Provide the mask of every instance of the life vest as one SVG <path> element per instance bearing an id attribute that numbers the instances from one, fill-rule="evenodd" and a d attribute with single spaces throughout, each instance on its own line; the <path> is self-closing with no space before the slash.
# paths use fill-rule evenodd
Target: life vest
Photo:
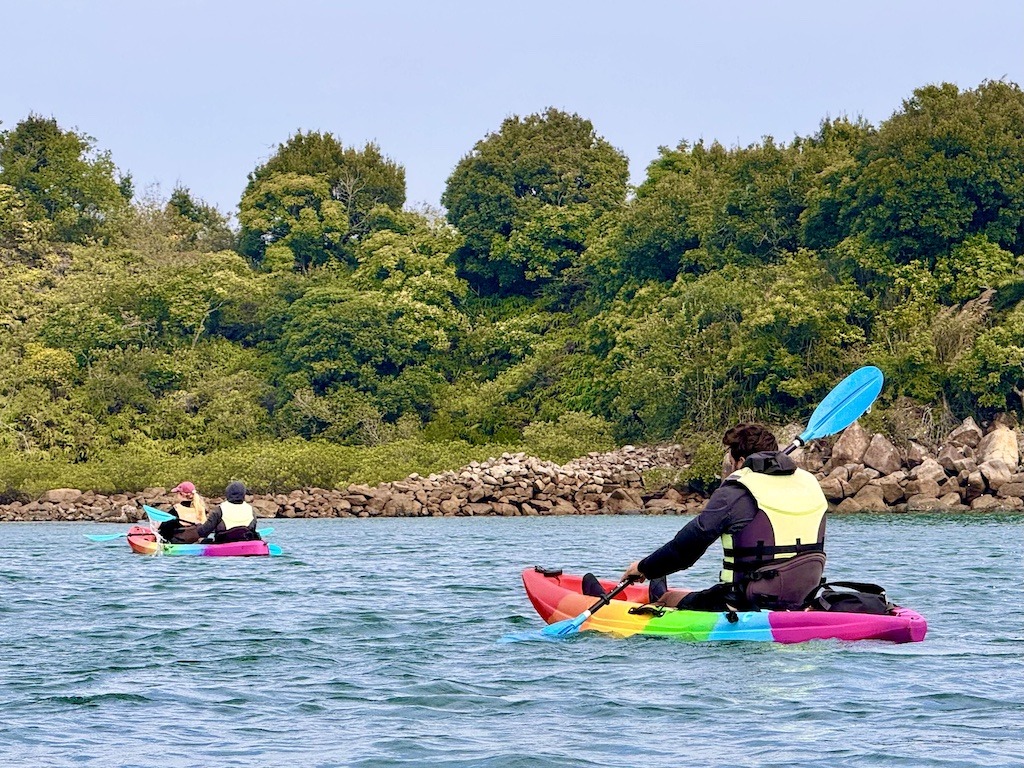
<path id="1" fill-rule="evenodd" d="M 744 467 L 728 477 L 727 482 L 741 483 L 754 497 L 758 510 L 753 519 L 738 533 L 721 535 L 724 557 L 720 578 L 722 582 L 742 582 L 751 572 L 770 564 L 776 564 L 807 552 L 824 552 L 825 514 L 829 505 L 814 475 L 798 468 L 792 474 L 766 474 Z"/>
<path id="2" fill-rule="evenodd" d="M 226 530 L 238 527 L 247 527 L 255 520 L 255 514 L 252 506 L 246 502 L 235 503 L 225 501 L 220 504 L 220 508 L 222 513 L 222 518 L 221 522 Z"/>
<path id="3" fill-rule="evenodd" d="M 199 519 L 198 510 L 192 505 L 188 505 L 179 502 L 175 504 L 173 508 L 176 515 L 183 524 L 190 525 L 195 525 L 205 521 Z"/>

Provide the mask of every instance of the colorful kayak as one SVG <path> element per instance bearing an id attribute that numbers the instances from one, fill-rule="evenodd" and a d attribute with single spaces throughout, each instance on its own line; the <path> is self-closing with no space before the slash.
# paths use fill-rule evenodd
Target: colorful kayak
<path id="1" fill-rule="evenodd" d="M 629 613 L 647 600 L 647 584 L 630 586 L 582 624 L 581 630 L 593 630 L 624 637 L 638 634 L 667 636 L 688 641 L 710 641 L 739 640 L 795 643 L 818 639 L 861 640 L 870 639 L 901 643 L 923 641 L 928 625 L 924 617 L 909 609 L 897 607 L 894 615 L 877 615 L 816 611 L 763 611 L 720 613 L 665 609 L 661 616 Z M 596 598 L 581 594 L 581 577 L 531 568 L 523 570 L 522 577 L 529 599 L 542 618 L 549 624 L 577 617 L 593 605 Z M 601 582 L 607 592 L 616 586 L 614 582 Z"/>
<path id="2" fill-rule="evenodd" d="M 182 544 L 158 543 L 152 529 L 141 526 L 134 526 L 128 531 L 127 540 L 133 552 L 149 555 L 227 557 L 250 556 L 265 556 L 281 554 L 280 548 L 261 540 L 235 542 L 219 544 Z"/>

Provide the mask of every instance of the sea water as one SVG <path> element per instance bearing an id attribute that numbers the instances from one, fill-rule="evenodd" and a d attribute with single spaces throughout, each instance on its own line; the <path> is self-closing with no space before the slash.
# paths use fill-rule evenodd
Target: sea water
<path id="1" fill-rule="evenodd" d="M 626 566 L 672 537 L 684 516 L 276 520 L 272 537 L 286 553 L 274 558 L 170 558 L 133 555 L 124 540 L 94 544 L 83 534 L 117 532 L 126 526 L 50 523 L 0 525 L 0 762 L 8 766 L 638 766 L 877 768 L 881 766 L 1019 768 L 1024 762 L 1024 562 L 1024 517 L 1017 515 L 834 516 L 829 522 L 827 575 L 833 580 L 862 580 L 886 586 L 891 600 L 925 614 L 930 626 L 924 643 L 816 641 L 797 645 L 750 643 L 694 644 L 653 637 L 614 638 L 587 632 L 559 642 L 499 643 L 502 636 L 543 626 L 521 589 L 520 570 L 538 564 L 617 580 Z M 717 578 L 717 544 L 694 569 L 670 578 L 671 586 L 702 587 Z"/>

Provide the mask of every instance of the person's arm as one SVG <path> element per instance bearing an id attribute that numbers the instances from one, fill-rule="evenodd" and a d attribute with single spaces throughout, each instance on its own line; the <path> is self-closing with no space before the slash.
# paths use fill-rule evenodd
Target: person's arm
<path id="1" fill-rule="evenodd" d="M 198 526 L 196 531 L 200 540 L 205 538 L 215 531 L 222 519 L 222 511 L 219 505 L 209 512 L 205 522 Z"/>
<path id="2" fill-rule="evenodd" d="M 701 513 L 686 524 L 673 539 L 642 560 L 631 565 L 625 575 L 638 574 L 646 579 L 657 578 L 691 567 L 722 534 L 730 531 L 739 523 L 744 524 L 752 519 L 757 510 L 755 500 L 744 487 L 733 484 L 722 485 L 713 493 Z"/>

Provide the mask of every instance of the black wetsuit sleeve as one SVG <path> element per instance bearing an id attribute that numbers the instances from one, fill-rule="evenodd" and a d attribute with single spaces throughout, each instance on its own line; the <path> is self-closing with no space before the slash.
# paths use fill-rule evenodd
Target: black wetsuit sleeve
<path id="1" fill-rule="evenodd" d="M 200 539 L 204 539 L 216 530 L 218 525 L 222 519 L 222 511 L 219 505 L 210 511 L 205 522 L 197 527 L 197 533 Z"/>
<path id="2" fill-rule="evenodd" d="M 725 483 L 714 492 L 699 515 L 686 524 L 673 539 L 639 562 L 639 570 L 648 578 L 658 578 L 691 567 L 722 534 L 736 532 L 748 523 L 754 516 L 757 510 L 756 504 L 751 494 L 741 485 L 734 483 Z"/>

